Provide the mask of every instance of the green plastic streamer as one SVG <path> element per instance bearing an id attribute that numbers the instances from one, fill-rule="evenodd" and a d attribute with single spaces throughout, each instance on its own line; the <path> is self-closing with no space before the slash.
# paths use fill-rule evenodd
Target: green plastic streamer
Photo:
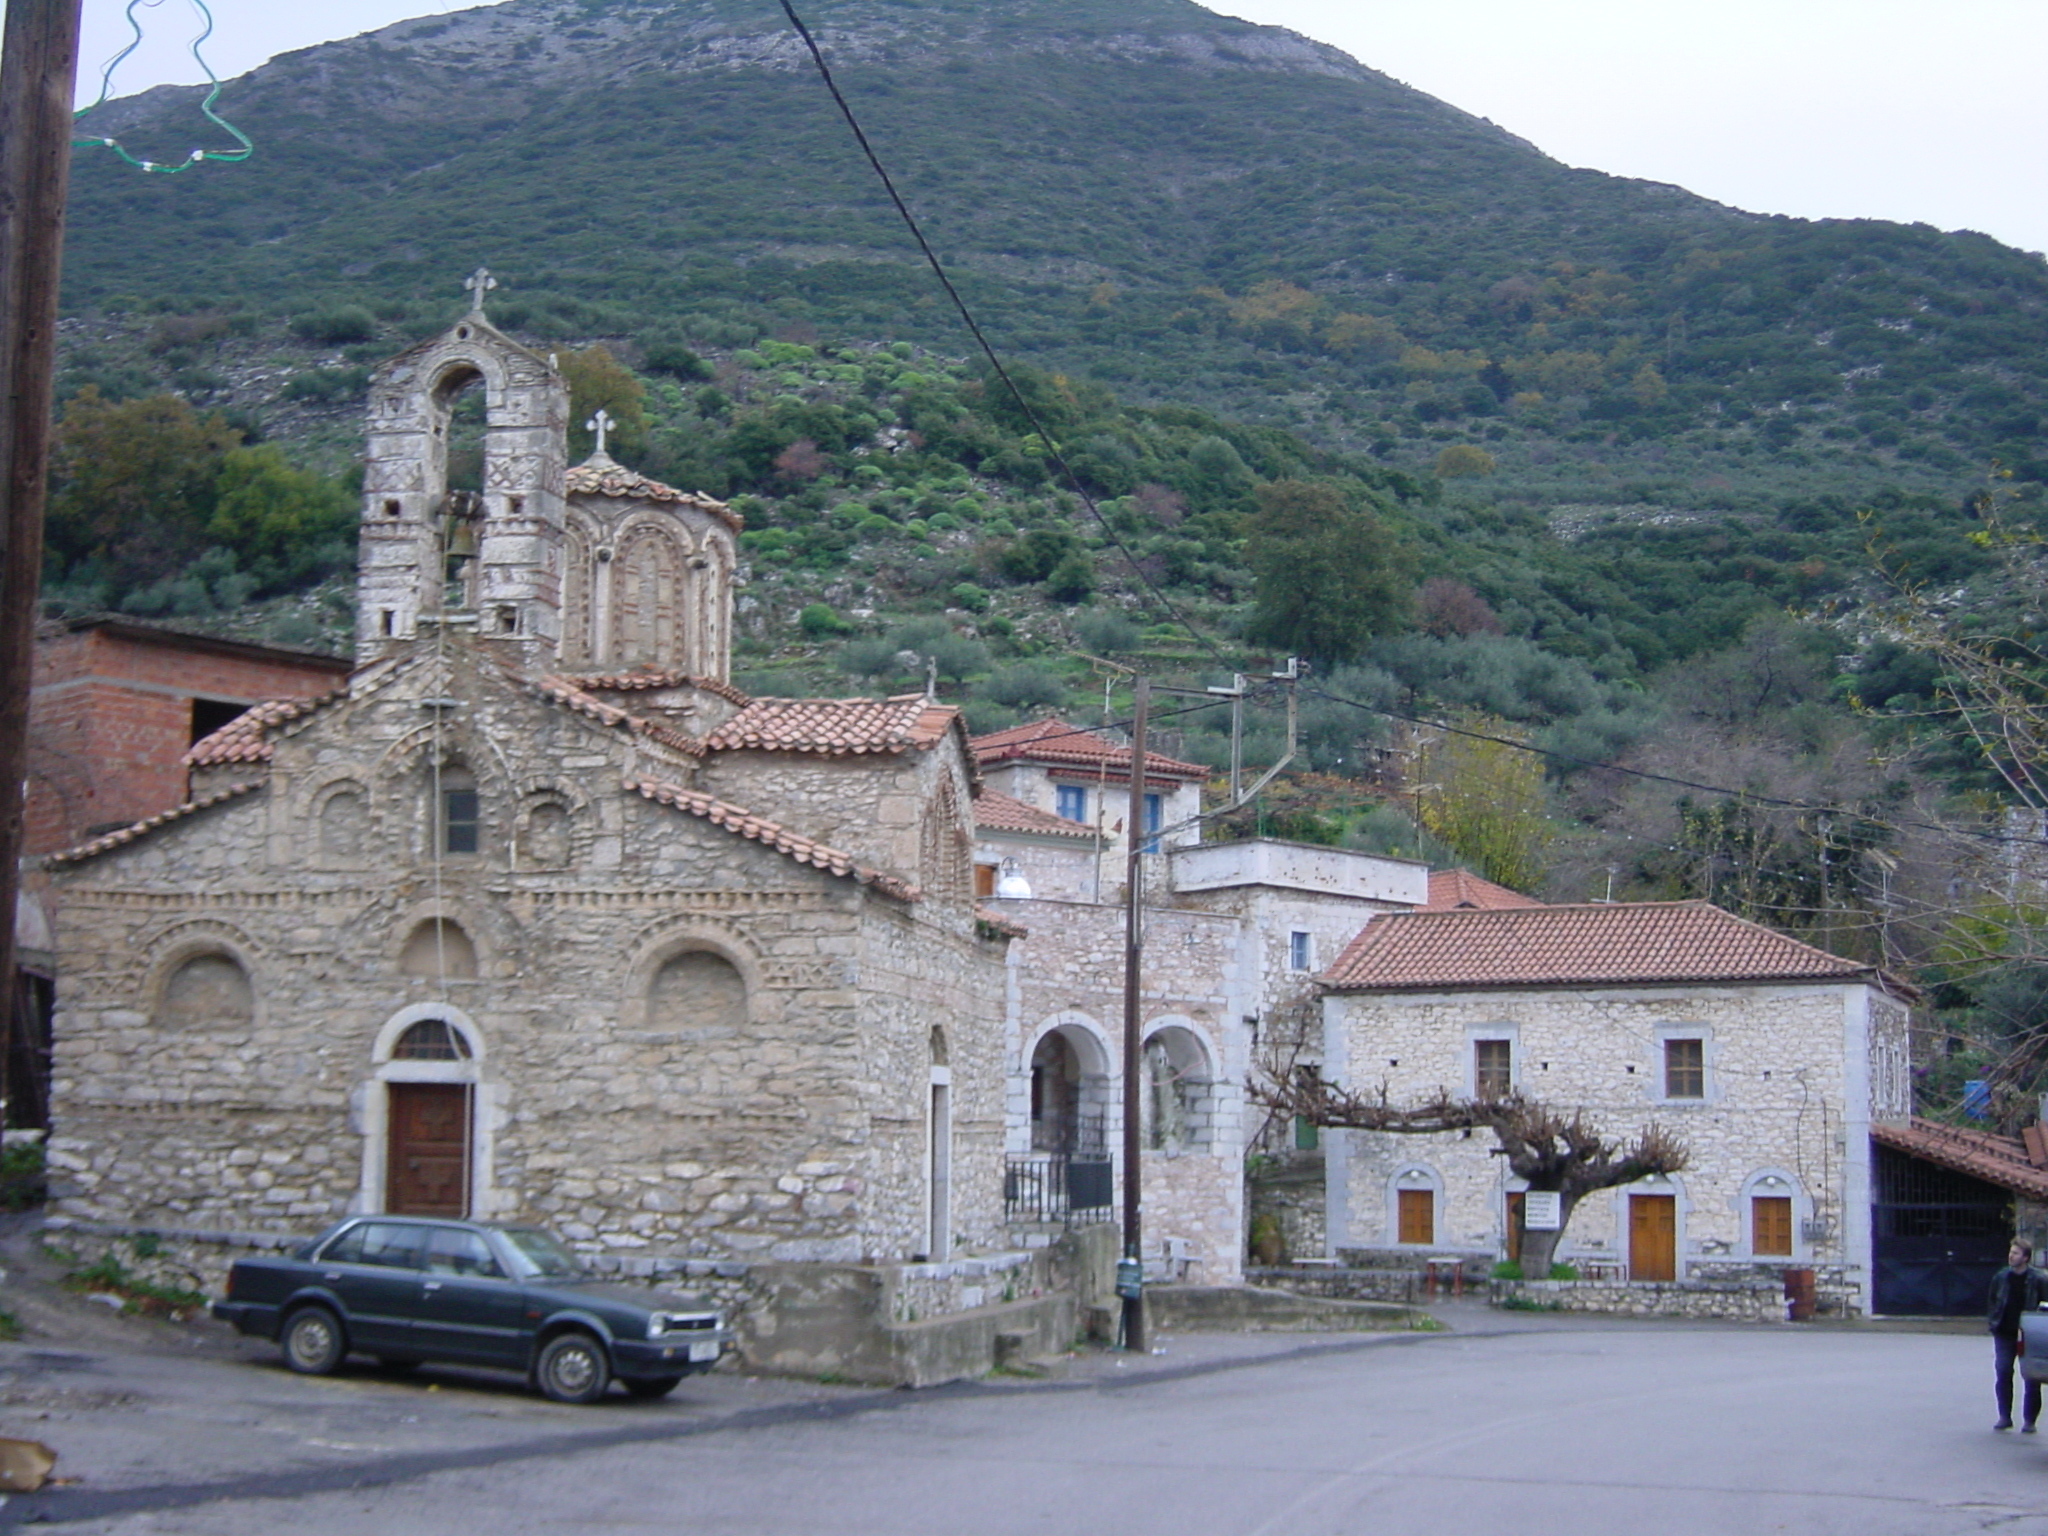
<path id="1" fill-rule="evenodd" d="M 205 24 L 191 45 L 191 52 L 212 87 L 199 108 L 207 120 L 239 142 L 239 148 L 223 150 L 193 149 L 185 159 L 169 164 L 137 158 L 113 137 L 87 137 L 73 140 L 73 148 L 110 148 L 125 163 L 148 174 L 175 174 L 207 161 L 236 163 L 248 159 L 253 152 L 253 142 L 233 125 L 217 115 L 213 108 L 224 87 L 204 57 L 201 46 L 214 30 L 214 19 L 204 0 L 190 0 Z M 140 6 L 158 4 L 161 0 L 130 0 L 125 13 L 133 35 L 131 41 L 110 60 L 102 71 L 100 96 L 92 103 L 74 114 L 74 122 L 109 100 L 114 73 L 143 40 L 143 30 L 136 13 Z"/>

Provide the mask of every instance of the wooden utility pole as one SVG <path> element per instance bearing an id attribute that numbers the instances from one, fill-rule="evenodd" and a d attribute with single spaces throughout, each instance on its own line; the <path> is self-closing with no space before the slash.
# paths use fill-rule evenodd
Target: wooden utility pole
<path id="1" fill-rule="evenodd" d="M 6 0 L 4 42 L 0 42 L 0 989 L 0 1095 L 3 1091 L 17 1005 L 15 937 L 27 765 L 26 739 L 50 441 L 57 311 L 82 0 Z"/>
<path id="2" fill-rule="evenodd" d="M 1143 1077 L 1140 972 L 1142 949 L 1142 870 L 1146 748 L 1149 678 L 1138 676 L 1134 688 L 1134 719 L 1127 822 L 1126 934 L 1123 1037 L 1123 1207 L 1124 1262 L 1118 1285 L 1123 1299 L 1122 1332 L 1126 1350 L 1145 1353 L 1146 1337 L 1142 1288 L 1141 1157 L 1141 1120 Z"/>

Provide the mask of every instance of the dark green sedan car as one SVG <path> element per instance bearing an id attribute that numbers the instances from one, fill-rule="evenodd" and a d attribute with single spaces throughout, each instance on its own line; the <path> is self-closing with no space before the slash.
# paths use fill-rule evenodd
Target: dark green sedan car
<path id="1" fill-rule="evenodd" d="M 392 1368 L 432 1361 L 521 1371 L 544 1395 L 563 1402 L 592 1403 L 616 1380 L 633 1396 L 664 1396 L 687 1374 L 710 1370 L 734 1339 L 715 1307 L 598 1280 L 554 1236 L 536 1227 L 424 1218 L 369 1216 L 345 1220 L 289 1256 L 243 1259 L 232 1265 L 226 1297 L 212 1311 L 245 1334 L 277 1341 L 291 1370 L 311 1374 L 332 1372 L 350 1353 L 365 1354 Z"/>

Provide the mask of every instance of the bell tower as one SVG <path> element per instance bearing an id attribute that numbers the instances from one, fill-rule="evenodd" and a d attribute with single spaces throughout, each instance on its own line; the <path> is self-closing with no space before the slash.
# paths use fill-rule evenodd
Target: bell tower
<path id="1" fill-rule="evenodd" d="M 422 621 L 460 623 L 520 649 L 524 661 L 552 660 L 560 642 L 568 387 L 551 363 L 490 326 L 483 305 L 496 281 L 482 268 L 466 282 L 472 307 L 452 328 L 380 364 L 370 380 L 359 553 L 357 661 L 364 664 L 419 633 Z M 478 382 L 484 391 L 482 490 L 449 488 L 449 440 L 455 400 Z"/>

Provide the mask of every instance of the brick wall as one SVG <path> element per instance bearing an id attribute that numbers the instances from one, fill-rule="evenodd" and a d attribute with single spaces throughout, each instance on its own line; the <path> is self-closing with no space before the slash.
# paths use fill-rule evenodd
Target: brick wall
<path id="1" fill-rule="evenodd" d="M 188 776 L 180 761 L 192 739 L 194 698 L 247 705 L 268 699 L 323 694 L 346 676 L 346 662 L 116 624 L 47 631 L 37 644 L 30 724 L 26 852 L 32 856 L 75 844 L 99 828 L 141 820 L 185 800 Z"/>

